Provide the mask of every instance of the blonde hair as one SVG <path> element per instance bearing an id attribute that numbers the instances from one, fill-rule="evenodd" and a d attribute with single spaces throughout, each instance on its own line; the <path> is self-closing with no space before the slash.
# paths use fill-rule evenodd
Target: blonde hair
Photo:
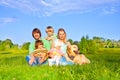
<path id="1" fill-rule="evenodd" d="M 67 40 L 66 39 L 67 36 L 65 30 L 63 28 L 59 28 L 57 35 L 57 38 L 60 39 L 59 36 L 59 32 L 62 31 L 65 33 L 65 39 L 63 41 L 65 44 Z"/>

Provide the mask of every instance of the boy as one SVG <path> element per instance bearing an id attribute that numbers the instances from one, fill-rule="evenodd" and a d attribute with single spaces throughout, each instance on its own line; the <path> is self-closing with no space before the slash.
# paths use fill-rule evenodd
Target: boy
<path id="1" fill-rule="evenodd" d="M 52 46 L 52 40 L 53 42 L 56 38 L 57 40 L 57 36 L 54 32 L 54 30 L 52 26 L 47 26 L 46 31 L 47 35 L 48 36 L 44 38 L 47 40 L 48 40 L 50 45 Z"/>
<path id="2" fill-rule="evenodd" d="M 30 55 L 32 54 L 30 53 L 33 53 L 35 49 L 35 41 L 40 40 L 42 40 L 44 47 L 45 48 L 48 50 L 50 50 L 50 45 L 48 41 L 44 39 L 41 39 L 41 32 L 38 28 L 34 28 L 32 31 L 32 35 L 35 40 L 34 41 L 30 43 L 29 48 L 29 55 L 26 56 L 26 60 L 28 63 L 29 65 L 29 60 L 31 59 Z M 36 64 L 32 63 L 32 65 L 38 65 Z M 37 59 L 36 62 L 38 61 Z"/>
<path id="3" fill-rule="evenodd" d="M 47 60 L 48 56 L 47 52 L 49 51 L 43 47 L 43 42 L 41 40 L 37 40 L 35 43 L 35 48 L 34 52 L 30 54 L 31 60 L 30 58 L 29 63 L 31 66 L 34 62 L 35 63 L 41 64 Z M 37 60 L 39 61 L 36 61 Z"/>

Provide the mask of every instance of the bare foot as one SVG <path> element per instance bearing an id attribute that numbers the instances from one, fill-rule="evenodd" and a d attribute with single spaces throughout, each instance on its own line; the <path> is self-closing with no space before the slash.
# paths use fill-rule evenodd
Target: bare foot
<path id="1" fill-rule="evenodd" d="M 33 61 L 31 60 L 29 60 L 29 65 L 32 65 Z"/>

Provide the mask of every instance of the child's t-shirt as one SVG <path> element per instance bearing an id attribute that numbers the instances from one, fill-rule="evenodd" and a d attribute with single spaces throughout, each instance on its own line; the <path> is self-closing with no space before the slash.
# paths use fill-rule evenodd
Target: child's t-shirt
<path id="1" fill-rule="evenodd" d="M 54 40 L 57 39 L 57 36 L 54 32 L 53 34 L 54 35 L 50 36 L 54 38 Z M 52 45 L 52 40 L 51 41 L 50 39 L 49 44 Z M 48 37 L 48 36 L 47 35 L 47 37 Z M 46 37 L 45 36 L 45 38 L 46 38 Z"/>
<path id="2" fill-rule="evenodd" d="M 29 48 L 29 54 L 32 54 L 30 53 L 34 52 L 35 48 L 35 42 L 37 41 L 34 41 L 30 43 Z M 43 39 L 41 39 L 44 45 L 44 49 L 45 48 L 48 50 L 50 50 L 50 44 L 47 40 Z"/>

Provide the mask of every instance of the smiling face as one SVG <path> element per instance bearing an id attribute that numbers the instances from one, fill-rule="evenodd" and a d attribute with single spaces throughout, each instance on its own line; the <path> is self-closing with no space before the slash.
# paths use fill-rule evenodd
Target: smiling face
<path id="1" fill-rule="evenodd" d="M 37 40 L 35 43 L 35 49 L 42 49 L 43 47 L 43 42 L 41 40 Z"/>
<path id="2" fill-rule="evenodd" d="M 40 37 L 39 33 L 34 33 L 33 36 L 35 40 L 39 40 L 40 38 Z"/>
<path id="3" fill-rule="evenodd" d="M 38 44 L 38 49 L 42 49 L 43 47 L 44 46 L 40 44 L 39 46 Z"/>
<path id="4" fill-rule="evenodd" d="M 58 36 L 60 40 L 64 40 L 66 37 L 66 35 L 64 31 L 59 31 Z"/>
<path id="5" fill-rule="evenodd" d="M 47 29 L 46 32 L 47 33 L 49 37 L 53 35 L 54 31 L 51 27 L 50 29 Z"/>
<path id="6" fill-rule="evenodd" d="M 41 37 L 41 32 L 38 28 L 34 28 L 32 32 L 32 35 L 35 40 L 39 40 Z"/>

